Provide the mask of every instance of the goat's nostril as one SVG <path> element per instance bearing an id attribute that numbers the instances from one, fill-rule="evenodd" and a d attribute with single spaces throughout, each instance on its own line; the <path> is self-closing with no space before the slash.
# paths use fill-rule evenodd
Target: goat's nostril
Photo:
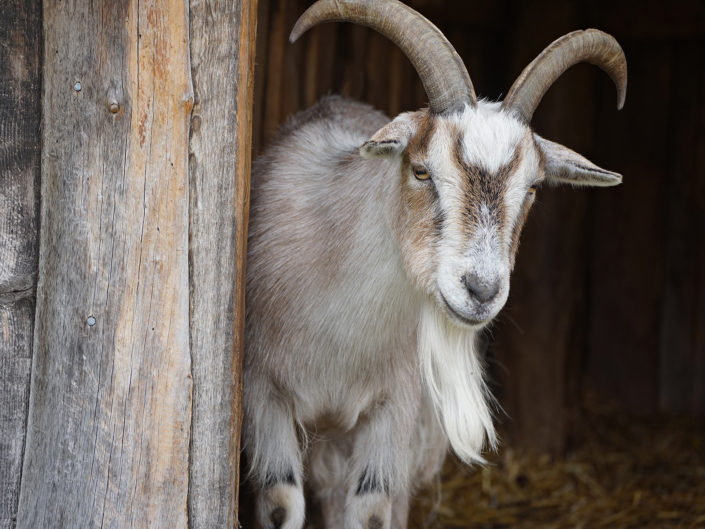
<path id="1" fill-rule="evenodd" d="M 481 278 L 474 274 L 468 274 L 461 277 L 461 281 L 471 296 L 477 299 L 479 302 L 484 303 L 489 301 L 497 295 L 500 289 L 500 282 L 498 279 L 492 280 L 486 280 Z"/>

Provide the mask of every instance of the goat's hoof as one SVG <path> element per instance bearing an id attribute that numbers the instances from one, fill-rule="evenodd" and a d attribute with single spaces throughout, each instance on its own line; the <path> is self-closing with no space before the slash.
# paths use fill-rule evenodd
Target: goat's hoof
<path id="1" fill-rule="evenodd" d="M 383 529 L 384 525 L 383 521 L 378 517 L 378 516 L 374 515 L 368 519 L 367 528 L 368 529 Z"/>
<path id="2" fill-rule="evenodd" d="M 260 524 L 263 529 L 301 529 L 304 523 L 305 507 L 303 493 L 297 486 L 286 483 L 278 483 L 263 490 L 258 500 L 257 510 Z"/>
<path id="3" fill-rule="evenodd" d="M 356 494 L 349 496 L 346 503 L 345 524 L 345 529 L 389 529 L 391 525 L 391 502 L 386 493 L 367 493 L 363 494 Z"/>
<path id="4" fill-rule="evenodd" d="M 279 506 L 272 510 L 270 517 L 274 529 L 281 529 L 282 526 L 286 518 L 286 508 Z"/>

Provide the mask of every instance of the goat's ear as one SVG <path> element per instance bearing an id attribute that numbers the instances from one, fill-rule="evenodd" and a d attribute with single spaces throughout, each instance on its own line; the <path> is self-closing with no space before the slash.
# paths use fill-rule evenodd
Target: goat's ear
<path id="1" fill-rule="evenodd" d="M 373 158 L 391 156 L 400 154 L 405 150 L 410 139 L 414 134 L 416 127 L 415 121 L 412 116 L 413 113 L 403 113 L 398 116 L 392 121 L 380 129 L 367 141 L 360 147 L 359 151 L 361 156 L 369 159 Z"/>
<path id="2" fill-rule="evenodd" d="M 547 181 L 554 184 L 565 183 L 576 185 L 593 186 L 613 186 L 622 183 L 622 176 L 617 173 L 600 168 L 584 157 L 568 148 L 534 134 L 535 141 L 543 159 L 545 172 Z"/>

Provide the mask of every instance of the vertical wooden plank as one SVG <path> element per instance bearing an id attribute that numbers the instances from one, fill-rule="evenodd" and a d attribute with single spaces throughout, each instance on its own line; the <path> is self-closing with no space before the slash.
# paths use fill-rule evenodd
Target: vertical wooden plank
<path id="1" fill-rule="evenodd" d="M 318 81 L 320 74 L 320 49 L 321 31 L 312 31 L 305 45 L 306 49 L 303 60 L 303 67 L 301 73 L 304 82 L 303 97 L 303 103 L 304 107 L 308 107 L 314 104 L 318 98 Z"/>
<path id="2" fill-rule="evenodd" d="M 365 59 L 368 48 L 368 43 L 369 35 L 373 30 L 363 26 L 346 23 L 340 27 L 341 42 L 341 54 L 344 61 L 342 85 L 339 87 L 340 93 L 346 96 L 363 101 L 366 90 Z"/>
<path id="3" fill-rule="evenodd" d="M 195 98 L 189 148 L 190 214 L 189 241 L 190 339 L 193 379 L 193 409 L 190 454 L 189 509 L 189 528 L 198 529 L 237 527 L 237 506 L 241 404 L 240 400 L 242 343 L 244 315 L 244 265 L 246 249 L 252 119 L 252 109 L 257 0 L 243 0 L 231 3 L 218 0 L 190 0 L 190 35 L 193 85 Z M 227 34 L 238 38 L 223 38 Z"/>
<path id="4" fill-rule="evenodd" d="M 252 144 L 253 157 L 260 153 L 265 139 L 264 134 L 264 116 L 266 103 L 266 94 L 268 55 L 269 15 L 270 0 L 259 0 L 257 12 L 257 27 L 254 80 L 253 121 Z"/>
<path id="5" fill-rule="evenodd" d="M 693 295 L 697 301 L 694 311 L 695 328 L 693 340 L 694 357 L 695 359 L 692 374 L 694 385 L 692 396 L 692 404 L 694 413 L 705 415 L 705 242 L 696 245 L 696 287 Z M 700 177 L 694 177 L 692 188 L 695 197 L 694 204 L 696 215 L 696 220 L 699 231 L 699 241 L 705 240 L 705 103 L 702 99 L 705 88 L 705 74 L 701 71 L 699 88 L 701 97 L 699 106 L 695 111 L 699 117 L 701 125 L 697 131 L 693 155 L 696 159 L 696 174 Z M 701 53 L 705 53 L 705 46 L 700 46 Z"/>
<path id="6" fill-rule="evenodd" d="M 335 79 L 335 71 L 338 59 L 337 51 L 338 41 L 338 32 L 335 24 L 325 24 L 317 28 L 320 35 L 320 40 L 318 61 L 319 61 L 318 69 L 317 90 L 316 99 L 331 93 L 338 93 L 341 91 L 334 87 Z"/>
<path id="7" fill-rule="evenodd" d="M 693 411 L 701 416 L 705 414 L 705 244 L 701 244 L 698 248 L 697 255 L 696 282 L 697 288 L 694 293 L 697 303 L 694 316 L 696 325 L 693 341 L 694 355 L 695 359 L 692 371 L 694 386 L 692 396 L 692 405 Z M 702 220 L 701 226 L 705 226 L 705 182 L 701 179 L 698 192 L 698 201 L 700 216 Z M 705 174 L 705 135 L 701 129 L 699 140 L 699 155 L 701 174 Z M 700 109 L 700 113 L 705 119 L 705 106 Z"/>
<path id="8" fill-rule="evenodd" d="M 659 407 L 665 412 L 693 412 L 705 410 L 705 402 L 697 403 L 694 394 L 698 383 L 697 374 L 698 353 L 695 342 L 699 327 L 705 327 L 705 320 L 698 320 L 698 265 L 703 266 L 698 261 L 699 248 L 705 246 L 705 211 L 698 208 L 697 175 L 705 175 L 705 166 L 699 165 L 697 143 L 698 135 L 702 137 L 705 126 L 704 115 L 697 109 L 705 107 L 705 70 L 692 68 L 694 64 L 705 64 L 705 49 L 688 43 L 676 45 L 673 54 L 674 96 L 671 100 L 671 122 L 666 139 L 670 151 L 668 173 L 666 184 L 665 219 L 667 237 L 665 243 L 664 287 L 661 310 Z"/>
<path id="9" fill-rule="evenodd" d="M 390 117 L 393 118 L 402 111 L 402 104 L 401 99 L 402 95 L 402 91 L 407 89 L 402 80 L 401 74 L 403 67 L 403 61 L 406 59 L 398 49 L 396 50 L 391 50 L 389 54 L 390 60 L 388 83 L 388 88 L 387 105 Z"/>
<path id="10" fill-rule="evenodd" d="M 0 7 L 0 79 L 0 214 L 0 529 L 14 529 L 17 513 L 29 396 L 38 248 L 39 179 L 40 149 L 40 97 L 41 3 L 37 0 L 9 0 Z"/>
<path id="11" fill-rule="evenodd" d="M 377 32 L 369 31 L 368 50 L 365 63 L 365 73 L 367 81 L 367 87 L 364 101 L 370 104 L 377 109 L 382 109 L 387 113 L 389 84 L 390 59 L 390 41 Z"/>
<path id="12" fill-rule="evenodd" d="M 101 2 L 52 2 L 44 2 L 44 67 L 40 260 L 30 406 L 18 519 L 19 528 L 56 527 L 113 527 L 186 528 L 187 522 L 188 454 L 192 382 L 190 370 L 188 299 L 188 129 L 193 100 L 190 77 L 187 6 L 185 0 Z"/>
<path id="13" fill-rule="evenodd" d="M 32 297 L 14 299 L 8 303 L 4 294 L 0 304 L 0 488 L 0 529 L 11 529 L 15 527 L 19 496 L 29 394 L 34 314 L 35 303 Z"/>
<path id="14" fill-rule="evenodd" d="M 286 118 L 305 107 L 305 53 L 313 33 L 318 33 L 318 27 L 306 35 L 306 39 L 292 45 L 289 41 L 289 36 L 298 18 L 308 6 L 308 2 L 300 0 L 287 0 L 286 2 L 283 25 L 283 39 L 281 44 L 283 48 L 283 62 L 281 76 L 281 92 L 279 96 L 282 104 L 278 121 L 279 123 L 284 122 Z"/>
<path id="15" fill-rule="evenodd" d="M 629 62 L 630 87 L 627 103 L 616 120 L 606 98 L 614 94 L 604 93 L 604 105 L 595 117 L 601 140 L 595 145 L 601 162 L 624 175 L 624 184 L 596 197 L 591 247 L 590 283 L 591 287 L 587 373 L 588 382 L 606 397 L 618 400 L 628 408 L 643 413 L 653 412 L 658 408 L 660 326 L 664 278 L 664 257 L 666 234 L 664 215 L 666 176 L 670 162 L 667 149 L 672 110 L 668 104 L 654 104 L 653 94 L 659 94 L 659 101 L 672 101 L 672 50 L 667 42 L 634 42 L 623 39 L 622 43 Z"/>
<path id="16" fill-rule="evenodd" d="M 266 94 L 264 108 L 263 123 L 264 143 L 266 144 L 281 123 L 283 103 L 283 76 L 285 53 L 284 47 L 287 45 L 289 32 L 286 26 L 287 3 L 294 0 L 270 0 L 270 9 L 269 35 L 267 47 L 268 54 L 266 58 Z"/>

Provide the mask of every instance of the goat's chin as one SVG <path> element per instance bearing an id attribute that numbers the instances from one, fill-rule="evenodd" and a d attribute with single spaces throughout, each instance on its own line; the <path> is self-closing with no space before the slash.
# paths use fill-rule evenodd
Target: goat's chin
<path id="1" fill-rule="evenodd" d="M 495 310 L 484 308 L 480 310 L 460 310 L 454 307 L 440 291 L 437 293 L 437 304 L 438 308 L 447 318 L 449 322 L 463 329 L 475 331 L 481 330 L 492 321 L 499 311 L 499 309 Z"/>
<path id="2" fill-rule="evenodd" d="M 491 397 L 484 381 L 482 363 L 475 350 L 476 331 L 472 326 L 451 324 L 451 320 L 430 301 L 423 304 L 418 331 L 418 351 L 422 375 L 427 392 L 454 452 L 466 463 L 484 463 L 481 453 L 486 442 L 495 447 L 496 439 L 489 404 Z"/>

